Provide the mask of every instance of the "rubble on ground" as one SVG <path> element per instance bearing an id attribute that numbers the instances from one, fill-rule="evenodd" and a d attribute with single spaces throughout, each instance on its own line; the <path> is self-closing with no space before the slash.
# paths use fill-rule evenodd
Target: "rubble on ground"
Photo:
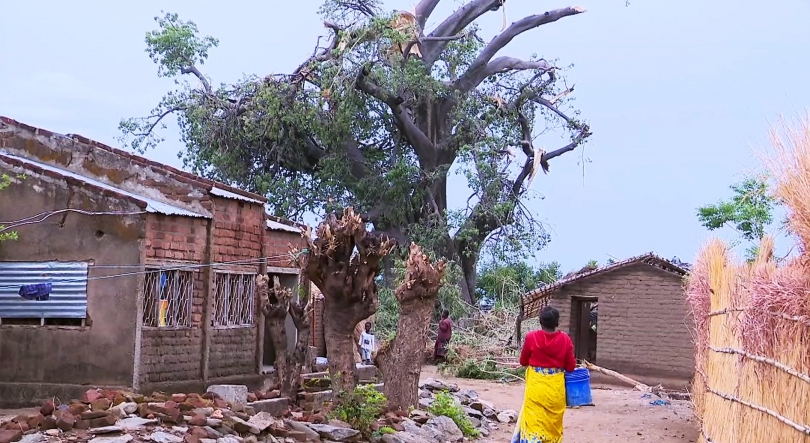
<path id="1" fill-rule="evenodd" d="M 304 442 L 363 442 L 359 431 L 342 422 L 327 419 L 324 413 L 287 407 L 276 414 L 257 409 L 252 405 L 261 405 L 263 401 L 281 400 L 276 388 L 265 392 L 249 392 L 244 386 L 234 385 L 211 386 L 206 394 L 172 394 L 154 393 L 148 396 L 125 391 L 89 389 L 80 400 L 61 403 L 55 399 L 44 402 L 39 411 L 20 415 L 0 425 L 0 443 L 129 443 L 140 442 L 163 443 L 281 443 Z M 460 442 L 464 440 L 461 431 L 451 419 L 426 412 L 438 392 L 451 392 L 475 427 L 485 436 L 499 426 L 515 421 L 518 413 L 509 410 L 499 411 L 490 403 L 480 398 L 475 391 L 461 391 L 455 386 L 431 378 L 419 384 L 419 408 L 409 412 L 387 413 L 372 428 L 378 431 L 373 440 L 388 443 L 433 442 Z"/>

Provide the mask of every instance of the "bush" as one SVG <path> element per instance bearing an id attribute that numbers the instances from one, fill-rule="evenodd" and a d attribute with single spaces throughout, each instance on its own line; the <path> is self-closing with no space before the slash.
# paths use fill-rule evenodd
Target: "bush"
<path id="1" fill-rule="evenodd" d="M 358 430 L 366 437 L 372 436 L 372 431 L 371 427 L 382 413 L 387 403 L 386 397 L 380 392 L 375 389 L 373 385 L 359 385 L 351 393 L 341 392 L 338 396 L 337 402 L 330 414 L 331 417 L 347 423 L 354 429 Z"/>
<path id="2" fill-rule="evenodd" d="M 525 376 L 525 368 L 521 367 L 513 368 L 498 368 L 495 361 L 490 359 L 480 360 L 472 359 L 468 359 L 458 364 L 445 364 L 439 368 L 440 372 L 462 378 L 484 380 L 498 380 L 505 379 L 508 381 L 513 381 L 521 379 Z"/>
<path id="3" fill-rule="evenodd" d="M 450 394 L 446 392 L 442 392 L 437 394 L 436 398 L 427 411 L 437 416 L 445 416 L 452 419 L 466 437 L 477 437 L 481 434 L 475 428 L 465 413 L 460 404 L 456 403 L 455 398 Z"/>

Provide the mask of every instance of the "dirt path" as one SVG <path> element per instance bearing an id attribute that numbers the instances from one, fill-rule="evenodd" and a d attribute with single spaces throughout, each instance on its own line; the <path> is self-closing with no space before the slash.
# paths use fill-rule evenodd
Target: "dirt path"
<path id="1" fill-rule="evenodd" d="M 696 442 L 697 430 L 692 418 L 690 402 L 674 401 L 668 406 L 650 406 L 650 399 L 641 398 L 640 392 L 614 387 L 594 386 L 593 395 L 595 406 L 567 410 L 565 417 L 565 428 L 564 443 L 603 443 L 658 442 L 677 443 Z M 519 410 L 522 403 L 523 389 L 522 384 L 504 384 L 490 381 L 468 380 L 438 375 L 434 366 L 425 366 L 422 371 L 422 379 L 432 377 L 457 384 L 460 388 L 477 390 L 481 398 L 494 403 L 498 408 Z M 509 443 L 514 425 L 504 426 L 488 438 L 480 441 L 488 443 Z"/>

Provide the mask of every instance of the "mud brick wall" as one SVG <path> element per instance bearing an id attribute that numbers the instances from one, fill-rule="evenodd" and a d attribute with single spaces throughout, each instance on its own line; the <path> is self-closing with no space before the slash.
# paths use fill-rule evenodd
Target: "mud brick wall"
<path id="1" fill-rule="evenodd" d="M 191 318 L 191 328 L 142 328 L 141 345 L 140 382 L 144 384 L 178 381 L 197 380 L 201 378 L 203 359 L 203 329 L 206 272 L 201 268 L 192 270 L 194 274 Z M 207 219 L 149 214 L 144 248 L 147 266 L 178 266 L 178 264 L 200 264 L 205 262 L 207 235 L 207 225 L 211 222 Z"/>
<path id="2" fill-rule="evenodd" d="M 692 339 L 694 324 L 687 307 L 681 277 L 645 264 L 638 264 L 588 278 L 559 290 L 553 295 L 551 304 L 559 310 L 561 315 L 560 329 L 567 332 L 576 341 L 577 329 L 570 296 L 597 296 L 599 305 L 599 317 L 597 337 L 597 364 L 617 371 L 640 376 L 651 376 L 690 379 L 694 373 L 694 347 Z"/>

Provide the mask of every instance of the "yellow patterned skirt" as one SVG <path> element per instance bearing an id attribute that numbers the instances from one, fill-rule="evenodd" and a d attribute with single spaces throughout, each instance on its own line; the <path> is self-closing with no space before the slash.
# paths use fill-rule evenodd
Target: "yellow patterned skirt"
<path id="1" fill-rule="evenodd" d="M 555 369 L 528 367 L 526 373 L 526 384 L 524 400 L 518 419 L 511 443 L 558 443 L 562 442 L 563 424 L 563 418 L 566 408 L 566 393 L 564 373 L 563 369 Z"/>

